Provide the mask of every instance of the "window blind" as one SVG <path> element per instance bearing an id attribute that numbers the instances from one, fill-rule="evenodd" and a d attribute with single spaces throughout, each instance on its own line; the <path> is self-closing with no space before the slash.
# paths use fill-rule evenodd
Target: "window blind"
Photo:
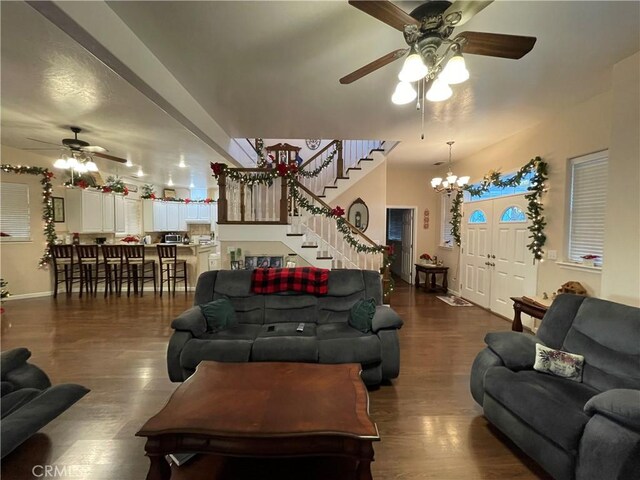
<path id="1" fill-rule="evenodd" d="M 125 198 L 125 231 L 127 235 L 142 235 L 142 203 L 140 200 Z"/>
<path id="2" fill-rule="evenodd" d="M 443 209 L 442 214 L 441 237 L 441 246 L 454 247 L 454 240 L 453 236 L 451 232 L 452 228 L 451 222 L 452 218 L 451 209 L 452 200 L 452 196 L 446 195 L 442 195 L 442 207 Z"/>
<path id="3" fill-rule="evenodd" d="M 30 224 L 29 188 L 26 184 L 4 183 L 0 184 L 0 230 L 3 234 L 3 238 L 9 240 L 14 240 L 27 241 L 31 239 Z"/>
<path id="4" fill-rule="evenodd" d="M 568 251 L 570 260 L 581 261 L 581 257 L 585 255 L 599 255 L 601 258 L 595 262 L 600 263 L 604 253 L 605 214 L 607 191 L 608 151 L 577 158 L 572 160 L 571 171 L 570 226 Z"/>

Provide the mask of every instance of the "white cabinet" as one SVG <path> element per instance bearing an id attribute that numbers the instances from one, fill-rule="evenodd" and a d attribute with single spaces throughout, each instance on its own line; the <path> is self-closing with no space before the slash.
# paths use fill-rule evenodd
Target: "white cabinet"
<path id="1" fill-rule="evenodd" d="M 210 209 L 210 231 L 213 232 L 217 232 L 218 207 L 217 203 L 211 203 L 210 205 L 209 203 Z"/>
<path id="2" fill-rule="evenodd" d="M 210 209 L 210 204 L 206 203 L 198 203 L 197 206 L 198 207 L 197 214 L 197 220 L 202 223 L 206 223 L 210 222 L 210 216 L 211 218 Z"/>
<path id="3" fill-rule="evenodd" d="M 188 203 L 190 204 L 186 204 L 186 220 L 189 221 L 197 221 L 198 219 L 198 208 L 199 204 L 195 203 Z"/>
<path id="4" fill-rule="evenodd" d="M 102 199 L 103 206 L 102 209 L 102 232 L 115 232 L 115 208 L 114 195 L 110 194 L 103 194 Z"/>
<path id="5" fill-rule="evenodd" d="M 180 203 L 174 202 L 169 202 L 165 204 L 166 210 L 166 230 L 171 231 L 180 231 L 180 221 L 179 217 Z"/>
<path id="6" fill-rule="evenodd" d="M 151 231 L 161 232 L 167 230 L 167 211 L 166 204 L 162 202 L 153 202 L 153 212 L 152 217 L 153 223 L 153 227 Z"/>
<path id="7" fill-rule="evenodd" d="M 70 232 L 85 233 L 113 233 L 115 230 L 115 210 L 114 195 L 100 192 L 80 189 L 70 189 L 66 191 L 67 227 Z"/>
<path id="8" fill-rule="evenodd" d="M 183 203 L 179 203 L 179 226 L 178 231 L 185 231 L 185 233 L 188 229 L 187 220 L 187 213 L 188 205 L 190 204 Z"/>
<path id="9" fill-rule="evenodd" d="M 118 195 L 114 195 L 115 225 L 115 233 L 126 233 L 126 226 L 125 201 L 125 197 Z"/>

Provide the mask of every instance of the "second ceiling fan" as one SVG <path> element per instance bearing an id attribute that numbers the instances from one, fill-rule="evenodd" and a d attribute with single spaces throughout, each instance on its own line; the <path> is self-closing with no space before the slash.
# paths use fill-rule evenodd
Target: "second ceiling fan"
<path id="1" fill-rule="evenodd" d="M 452 93 L 447 84 L 459 83 L 469 78 L 461 53 L 515 59 L 521 58 L 532 49 L 536 41 L 535 37 L 468 31 L 457 34 L 454 38 L 450 38 L 454 28 L 465 23 L 476 14 L 488 6 L 493 1 L 457 1 L 453 3 L 441 0 L 427 1 L 408 14 L 390 1 L 358 1 L 350 0 L 349 4 L 375 18 L 402 32 L 408 48 L 396 50 L 356 70 L 340 79 L 340 84 L 349 84 L 409 54 L 399 75 L 400 83 L 393 98 L 394 103 L 408 103 L 417 97 L 410 83 L 425 79 L 426 83 L 423 87 L 427 93 L 427 99 L 434 101 L 444 100 Z M 447 88 L 449 93 L 445 95 Z"/>

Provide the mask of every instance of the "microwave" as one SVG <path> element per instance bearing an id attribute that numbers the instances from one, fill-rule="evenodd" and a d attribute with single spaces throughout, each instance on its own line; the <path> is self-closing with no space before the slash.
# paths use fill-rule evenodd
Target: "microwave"
<path id="1" fill-rule="evenodd" d="M 173 244 L 181 244 L 183 241 L 183 236 L 180 234 L 166 234 L 164 237 L 164 243 Z"/>

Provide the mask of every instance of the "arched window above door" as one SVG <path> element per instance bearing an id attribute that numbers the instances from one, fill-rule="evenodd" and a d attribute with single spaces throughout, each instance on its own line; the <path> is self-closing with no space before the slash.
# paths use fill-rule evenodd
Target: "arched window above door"
<path id="1" fill-rule="evenodd" d="M 525 213 L 517 206 L 511 206 L 504 210 L 500 218 L 500 222 L 526 222 L 527 220 Z"/>
<path id="2" fill-rule="evenodd" d="M 473 224 L 485 223 L 487 222 L 485 214 L 482 210 L 477 209 L 472 212 L 469 218 L 469 219 L 468 223 Z"/>

